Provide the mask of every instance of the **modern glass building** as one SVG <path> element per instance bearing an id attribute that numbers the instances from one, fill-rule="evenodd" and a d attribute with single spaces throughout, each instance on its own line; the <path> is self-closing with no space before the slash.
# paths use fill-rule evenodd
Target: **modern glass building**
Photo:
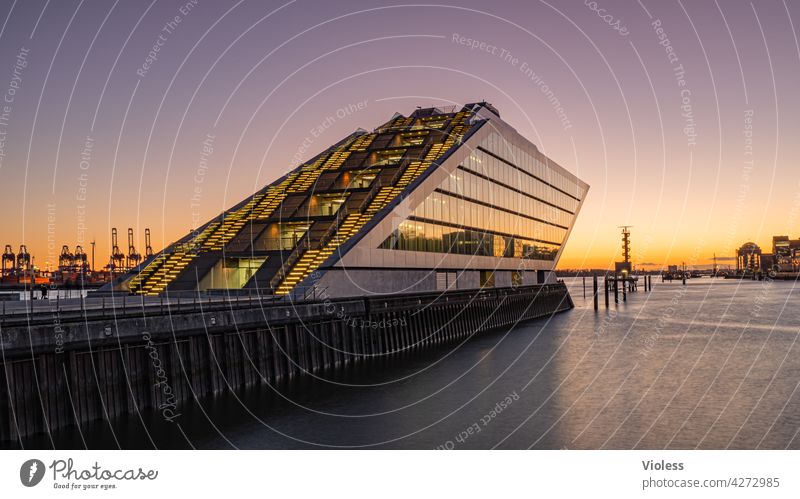
<path id="1" fill-rule="evenodd" d="M 434 108 L 418 109 L 408 116 L 398 114 L 372 132 L 359 130 L 165 249 L 119 281 L 117 288 L 143 294 L 193 290 L 240 289 L 279 294 L 306 293 L 311 289 L 332 296 L 342 296 L 552 283 L 554 269 L 589 187 L 545 155 L 501 119 L 497 110 L 485 101 L 450 109 Z"/>

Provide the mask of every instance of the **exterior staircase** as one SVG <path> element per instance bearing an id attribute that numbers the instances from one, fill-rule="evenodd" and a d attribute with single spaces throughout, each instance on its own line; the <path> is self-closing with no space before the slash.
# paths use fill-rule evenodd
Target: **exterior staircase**
<path id="1" fill-rule="evenodd" d="M 128 282 L 130 292 L 148 295 L 154 295 L 162 292 L 171 281 L 193 260 L 198 248 L 219 226 L 219 222 L 214 222 L 188 243 L 176 245 L 171 253 L 161 253 L 157 256 L 143 269 Z"/>
<path id="2" fill-rule="evenodd" d="M 454 128 L 443 142 L 432 144 L 422 160 L 410 162 L 400 176 L 390 185 L 380 187 L 374 195 L 366 200 L 365 205 L 357 212 L 346 215 L 341 224 L 333 227 L 331 236 L 322 238 L 318 249 L 308 249 L 292 265 L 289 261 L 288 270 L 279 272 L 274 279 L 273 286 L 276 295 L 285 295 L 290 293 L 294 287 L 306 278 L 315 270 L 343 244 L 359 231 L 373 216 L 387 205 L 457 142 L 461 141 L 467 128 L 464 123 L 467 113 L 459 112 L 453 118 Z M 411 124 L 408 120 L 399 118 L 386 129 L 396 126 L 407 126 Z M 367 136 L 361 136 L 357 141 Z"/>

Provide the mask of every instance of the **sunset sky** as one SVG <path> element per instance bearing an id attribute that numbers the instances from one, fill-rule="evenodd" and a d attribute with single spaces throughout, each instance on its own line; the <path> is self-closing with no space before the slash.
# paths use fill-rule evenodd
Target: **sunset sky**
<path id="1" fill-rule="evenodd" d="M 800 25 L 800 5 L 773 1 L 738 2 L 638 1 L 537 2 L 460 0 L 449 6 L 367 1 L 214 2 L 203 0 L 130 1 L 1 1 L 0 6 L 0 176 L 2 180 L 0 245 L 26 243 L 41 267 L 55 264 L 61 247 L 97 241 L 97 268 L 107 263 L 111 227 L 118 227 L 123 247 L 127 227 L 135 228 L 141 252 L 145 227 L 151 228 L 156 251 L 291 169 L 359 127 L 372 130 L 397 111 L 407 115 L 416 107 L 488 100 L 500 110 L 503 119 L 591 187 L 559 267 L 606 267 L 619 257 L 619 225 L 632 225 L 634 263 L 655 268 L 672 264 L 709 264 L 715 252 L 724 266 L 738 245 L 752 239 L 769 252 L 773 234 L 800 237 L 800 97 L 800 50 L 793 22 Z"/>

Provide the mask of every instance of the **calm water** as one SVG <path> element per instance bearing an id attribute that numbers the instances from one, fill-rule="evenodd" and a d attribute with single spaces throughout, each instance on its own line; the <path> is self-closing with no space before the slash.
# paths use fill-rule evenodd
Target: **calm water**
<path id="1" fill-rule="evenodd" d="M 182 411 L 179 427 L 152 418 L 127 420 L 114 425 L 113 430 L 106 424 L 55 439 L 55 447 L 166 448 L 281 448 L 372 447 L 395 448 L 609 448 L 800 448 L 800 343 L 800 292 L 792 282 L 765 283 L 702 278 L 680 283 L 656 283 L 653 293 L 632 293 L 626 303 L 607 311 L 593 312 L 590 300 L 583 300 L 580 281 L 568 282 L 577 308 L 554 318 L 528 323 L 513 330 L 488 334 L 452 347 L 388 360 L 328 376 L 328 381 L 300 381 L 278 393 L 265 390 L 236 397 L 222 397 Z M 51 447 L 47 438 L 31 444 Z"/>

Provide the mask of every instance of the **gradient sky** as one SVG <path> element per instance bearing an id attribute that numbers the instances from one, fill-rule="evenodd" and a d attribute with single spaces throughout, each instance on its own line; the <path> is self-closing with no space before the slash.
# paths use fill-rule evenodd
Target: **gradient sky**
<path id="1" fill-rule="evenodd" d="M 754 240 L 767 250 L 775 233 L 800 237 L 799 99 L 800 51 L 793 22 L 800 22 L 800 6 L 776 1 L 736 2 L 624 1 L 572 2 L 471 1 L 434 5 L 366 1 L 292 2 L 131 1 L 3 1 L 0 5 L 0 100 L 0 111 L 1 245 L 27 243 L 40 267 L 55 263 L 62 244 L 88 246 L 96 238 L 98 268 L 108 260 L 110 227 L 134 227 L 141 252 L 144 227 L 151 227 L 155 251 L 289 170 L 298 154 L 306 159 L 360 127 L 372 129 L 398 111 L 407 115 L 414 107 L 488 100 L 500 110 L 502 116 L 547 155 L 592 185 L 559 267 L 605 267 L 619 257 L 619 224 L 633 225 L 633 255 L 637 265 L 702 264 L 731 255 L 742 242 Z M 486 51 L 454 42 L 454 33 L 486 44 Z M 144 71 L 150 50 L 159 42 L 157 57 Z M 536 82 L 524 74 L 525 65 L 536 73 Z M 82 157 L 88 139 L 93 143 L 89 157 Z M 551 98 L 557 98 L 564 112 L 555 111 Z M 48 214 L 52 217 L 50 248 L 48 244 Z M 503 48 L 518 61 L 503 59 Z M 317 135 L 310 129 L 327 124 Z"/>

